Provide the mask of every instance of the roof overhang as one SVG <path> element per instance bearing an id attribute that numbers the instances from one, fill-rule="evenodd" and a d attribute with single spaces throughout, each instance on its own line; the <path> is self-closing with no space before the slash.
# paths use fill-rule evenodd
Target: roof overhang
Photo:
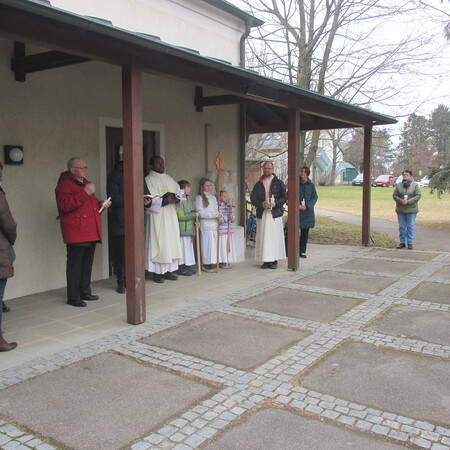
<path id="1" fill-rule="evenodd" d="M 194 51 L 167 44 L 154 37 L 118 28 L 107 22 L 74 14 L 50 6 L 45 2 L 34 0 L 0 0 L 0 37 L 31 44 L 89 60 L 94 60 L 121 66 L 138 66 L 144 72 L 222 91 L 223 95 L 205 98 L 198 89 L 195 98 L 197 110 L 209 106 L 236 104 L 245 104 L 247 113 L 247 134 L 277 131 L 287 131 L 288 108 L 297 108 L 300 112 L 301 131 L 324 129 L 357 127 L 393 124 L 397 122 L 395 118 L 377 113 L 272 79 L 262 76 L 254 72 L 233 66 L 226 62 L 200 55 Z"/>

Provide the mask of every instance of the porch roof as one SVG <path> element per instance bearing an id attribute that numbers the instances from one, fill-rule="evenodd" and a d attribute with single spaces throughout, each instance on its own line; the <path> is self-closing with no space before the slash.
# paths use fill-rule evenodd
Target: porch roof
<path id="1" fill-rule="evenodd" d="M 53 7 L 46 0 L 0 0 L 0 37 L 60 51 L 67 59 L 67 54 L 76 56 L 85 60 L 94 60 L 121 66 L 137 65 L 145 72 L 194 84 L 199 87 L 196 91 L 195 106 L 200 112 L 204 107 L 235 104 L 246 104 L 247 133 L 287 131 L 288 108 L 298 108 L 300 112 L 300 127 L 302 131 L 320 129 L 347 128 L 393 124 L 397 122 L 395 118 L 365 109 L 276 80 L 259 75 L 255 72 L 234 66 L 224 61 L 201 55 L 196 51 L 167 44 L 156 37 L 119 28 L 104 20 L 82 16 Z M 221 90 L 223 95 L 203 97 L 203 86 Z M 215 6 L 221 2 L 209 0 Z"/>

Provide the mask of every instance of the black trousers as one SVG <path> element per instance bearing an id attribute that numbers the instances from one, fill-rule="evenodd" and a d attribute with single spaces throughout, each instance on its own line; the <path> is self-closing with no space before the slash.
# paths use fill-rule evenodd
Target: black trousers
<path id="1" fill-rule="evenodd" d="M 124 235 L 119 236 L 113 236 L 111 241 L 113 248 L 114 262 L 113 260 L 114 266 L 114 272 L 116 276 L 118 284 L 125 284 L 125 244 Z"/>
<path id="2" fill-rule="evenodd" d="M 311 229 L 307 228 L 302 228 L 300 230 L 299 252 L 302 253 L 306 253 L 307 243 L 308 242 L 309 230 Z"/>
<path id="3" fill-rule="evenodd" d="M 67 288 L 67 296 L 68 300 L 74 302 L 79 301 L 89 295 L 91 295 L 91 290 L 90 286 L 91 280 L 91 275 L 95 251 L 96 242 L 86 242 L 88 243 L 74 244 L 67 244 L 67 264 L 66 268 Z"/>

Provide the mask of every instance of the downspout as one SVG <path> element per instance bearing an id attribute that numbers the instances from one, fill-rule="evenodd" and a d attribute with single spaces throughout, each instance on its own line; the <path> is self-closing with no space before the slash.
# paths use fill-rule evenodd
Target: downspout
<path id="1" fill-rule="evenodd" d="M 240 104 L 239 109 L 239 165 L 240 203 L 240 222 L 245 228 L 246 218 L 246 191 L 245 168 L 245 157 L 246 135 L 246 108 L 245 104 Z M 240 54 L 239 68 L 245 68 L 245 46 L 246 40 L 250 33 L 252 25 L 252 20 L 245 20 L 245 31 L 241 37 L 239 46 Z"/>

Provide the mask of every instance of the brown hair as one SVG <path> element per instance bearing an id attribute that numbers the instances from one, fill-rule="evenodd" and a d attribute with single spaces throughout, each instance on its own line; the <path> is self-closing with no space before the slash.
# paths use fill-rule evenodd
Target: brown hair
<path id="1" fill-rule="evenodd" d="M 202 203 L 204 208 L 206 208 L 209 206 L 209 202 L 204 192 L 204 188 L 203 190 L 204 185 L 206 182 L 210 182 L 212 183 L 210 179 L 206 178 L 202 178 L 200 181 L 199 188 L 199 194 L 201 195 L 202 199 Z"/>

